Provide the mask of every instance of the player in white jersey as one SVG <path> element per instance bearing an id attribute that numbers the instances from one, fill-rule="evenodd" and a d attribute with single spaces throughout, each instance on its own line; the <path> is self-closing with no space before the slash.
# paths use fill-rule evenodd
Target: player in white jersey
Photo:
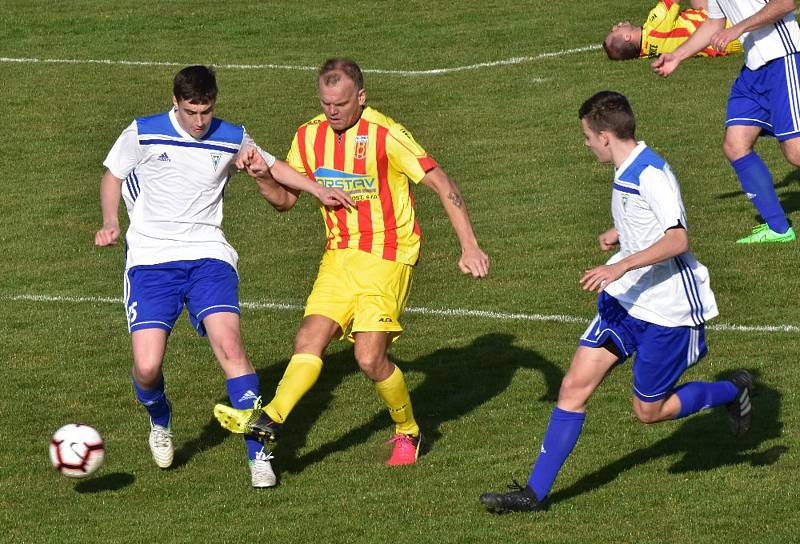
<path id="1" fill-rule="evenodd" d="M 613 227 L 598 237 L 601 249 L 607 251 L 619 246 L 621 250 L 604 265 L 589 269 L 580 280 L 583 290 L 599 291 L 598 314 L 584 333 L 560 389 L 557 405 L 554 409 L 527 485 L 506 493 L 484 493 L 479 500 L 492 512 L 529 511 L 541 510 L 558 473 L 578 440 L 585 419 L 587 401 L 608 373 L 635 353 L 633 368 L 633 411 L 641 422 L 652 423 L 685 417 L 707 408 L 726 404 L 732 429 L 737 435 L 749 430 L 751 423 L 750 391 L 754 380 L 746 370 L 735 371 L 730 380 L 715 382 L 688 382 L 675 387 L 682 374 L 706 354 L 704 322 L 718 314 L 707 270 L 689 250 L 686 218 L 677 182 L 668 164 L 643 143 L 635 140 L 635 116 L 625 96 L 604 90 L 587 100 L 578 111 L 586 144 L 601 162 L 613 162 L 615 169 L 612 193 Z"/>
<path id="2" fill-rule="evenodd" d="M 138 118 L 122 132 L 104 162 L 106 169 L 100 188 L 103 224 L 94 237 L 96 246 L 116 245 L 120 234 L 118 211 L 120 198 L 124 198 L 130 221 L 126 237 L 125 302 L 133 354 L 132 382 L 138 400 L 147 409 L 151 422 L 149 444 L 155 463 L 165 469 L 173 463 L 172 409 L 165 392 L 162 365 L 169 334 L 185 305 L 192 323 L 202 337 L 207 335 L 212 349 L 225 374 L 230 401 L 236 406 L 251 407 L 259 394 L 258 378 L 244 351 L 240 333 L 237 266 L 238 255 L 225 238 L 221 227 L 223 192 L 230 177 L 237 169 L 247 167 L 247 150 L 256 148 L 268 165 L 274 180 L 294 191 L 308 191 L 326 205 L 354 204 L 342 191 L 323 188 L 256 146 L 243 128 L 213 117 L 217 88 L 214 72 L 205 66 L 190 66 L 180 71 L 173 80 L 173 109 L 162 114 Z M 246 438 L 253 487 L 272 487 L 277 480 L 260 442 Z M 286 204 L 261 192 L 278 209 Z"/>
<path id="3" fill-rule="evenodd" d="M 740 238 L 737 243 L 791 242 L 796 240 L 796 236 L 777 197 L 770 171 L 753 149 L 759 135 L 775 136 L 786 159 L 795 166 L 800 166 L 800 86 L 799 70 L 800 28 L 795 20 L 795 0 L 708 0 L 708 19 L 688 40 L 672 53 L 664 54 L 652 64 L 654 71 L 665 77 L 672 73 L 682 61 L 709 45 L 722 52 L 732 40 L 738 39 L 742 42 L 745 54 L 745 65 L 732 86 L 728 101 L 723 151 L 733 168 L 745 193 L 765 222 L 754 227 L 750 235 Z M 726 18 L 731 26 L 726 29 Z"/>

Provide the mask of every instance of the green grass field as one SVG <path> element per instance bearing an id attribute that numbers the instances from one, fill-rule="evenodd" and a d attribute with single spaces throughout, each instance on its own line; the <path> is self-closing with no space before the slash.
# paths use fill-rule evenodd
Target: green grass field
<path id="1" fill-rule="evenodd" d="M 0 384 L 0 541 L 5 542 L 425 542 L 800 542 L 798 507 L 800 372 L 797 246 L 741 247 L 732 243 L 757 221 L 720 149 L 727 91 L 743 59 L 690 60 L 666 81 L 652 74 L 646 61 L 612 63 L 596 48 L 610 24 L 623 19 L 641 21 L 652 6 L 649 1 L 617 2 L 355 2 L 325 5 L 308 2 L 168 3 L 86 0 L 59 3 L 15 0 L 0 9 L 0 87 L 2 94 L 0 145 L 0 327 L 3 378 Z M 415 193 L 425 244 L 404 323 L 408 331 L 390 352 L 406 374 L 418 418 L 433 447 L 415 466 L 395 471 L 382 466 L 382 444 L 393 432 L 389 418 L 345 343 L 332 344 L 321 379 L 296 409 L 276 453 L 281 486 L 261 492 L 251 490 L 241 440 L 222 431 L 212 416 L 213 403 L 226 401 L 223 378 L 206 343 L 181 318 L 169 345 L 164 372 L 175 411 L 177 466 L 164 472 L 154 467 L 147 448 L 147 421 L 129 386 L 130 349 L 121 298 L 123 249 L 95 249 L 92 238 L 100 222 L 98 187 L 106 152 L 132 117 L 168 109 L 173 75 L 183 65 L 202 62 L 218 66 L 218 116 L 244 125 L 262 146 L 284 157 L 296 126 L 318 112 L 313 71 L 262 66 L 314 67 L 331 55 L 351 55 L 365 68 L 368 103 L 406 125 L 463 190 L 481 243 L 493 261 L 490 277 L 476 282 L 459 274 L 457 241 L 434 193 L 420 186 Z M 709 380 L 743 366 L 758 374 L 754 430 L 744 440 L 730 437 L 722 409 L 654 426 L 643 426 L 631 414 L 629 365 L 615 371 L 592 399 L 582 438 L 555 484 L 548 513 L 494 517 L 483 511 L 477 496 L 527 477 L 577 340 L 594 311 L 595 297 L 578 289 L 582 271 L 608 258 L 597 248 L 596 235 L 610 226 L 610 166 L 598 164 L 584 146 L 576 113 L 581 101 L 602 88 L 625 92 L 638 115 L 638 136 L 667 158 L 680 179 L 695 253 L 710 270 L 721 314 L 707 333 L 711 354 L 685 377 Z M 240 255 L 241 300 L 256 304 L 242 310 L 244 342 L 268 396 L 282 375 L 302 312 L 268 304 L 303 305 L 324 244 L 317 208 L 307 195 L 289 214 L 279 215 L 261 200 L 249 178 L 240 174 L 226 190 L 225 231 Z M 52 431 L 73 420 L 92 424 L 106 438 L 107 462 L 96 476 L 80 482 L 61 477 L 50 467 L 46 450 Z M 758 149 L 774 173 L 780 197 L 792 220 L 800 217 L 799 175 L 781 157 L 774 142 L 763 141 Z M 424 75 L 406 72 L 460 67 L 465 69 Z M 518 314 L 575 318 L 523 319 Z"/>

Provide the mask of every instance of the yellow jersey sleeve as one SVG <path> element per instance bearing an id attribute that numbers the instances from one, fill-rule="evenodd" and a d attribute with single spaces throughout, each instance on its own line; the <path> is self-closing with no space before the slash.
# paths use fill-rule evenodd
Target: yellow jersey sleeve
<path id="1" fill-rule="evenodd" d="M 679 18 L 680 10 L 680 5 L 672 0 L 660 0 L 657 4 L 649 13 L 647 18 L 642 26 L 642 35 L 641 56 L 646 57 L 650 57 L 657 56 L 665 52 L 664 48 L 668 40 L 672 40 L 669 45 L 673 45 L 673 32 L 675 29 Z M 679 43 L 686 40 L 687 34 Z"/>
<path id="2" fill-rule="evenodd" d="M 386 143 L 387 154 L 390 162 L 396 170 L 405 174 L 412 182 L 418 183 L 427 173 L 438 165 L 415 140 L 408 130 L 398 123 L 392 123 L 387 134 Z"/>
<path id="3" fill-rule="evenodd" d="M 289 165 L 300 173 L 307 176 L 312 173 L 307 172 L 301 156 L 298 139 L 298 134 L 296 131 L 290 149 L 287 156 L 287 162 Z"/>

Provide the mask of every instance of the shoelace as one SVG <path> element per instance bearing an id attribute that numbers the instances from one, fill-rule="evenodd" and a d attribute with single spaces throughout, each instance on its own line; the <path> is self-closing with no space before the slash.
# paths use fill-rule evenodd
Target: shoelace
<path id="1" fill-rule="evenodd" d="M 172 433 L 166 429 L 158 427 L 153 427 L 154 435 L 154 442 L 157 447 L 165 447 L 169 446 L 170 441 L 172 437 Z"/>
<path id="2" fill-rule="evenodd" d="M 416 444 L 413 437 L 403 434 L 399 434 L 394 436 L 385 443 L 388 444 L 393 444 L 393 451 L 402 455 L 412 455 L 412 452 L 416 452 Z"/>
<path id="3" fill-rule="evenodd" d="M 261 451 L 256 454 L 256 458 L 255 461 L 259 461 L 266 462 L 271 460 L 274 459 L 274 454 L 270 451 L 266 451 L 262 449 Z"/>

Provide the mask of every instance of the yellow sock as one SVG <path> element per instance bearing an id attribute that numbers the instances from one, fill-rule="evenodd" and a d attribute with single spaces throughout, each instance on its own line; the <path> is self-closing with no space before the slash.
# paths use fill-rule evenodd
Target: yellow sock
<path id="1" fill-rule="evenodd" d="M 323 364 L 320 358 L 311 354 L 294 354 L 291 359 L 278 386 L 274 397 L 268 405 L 262 408 L 274 422 L 283 423 L 293 408 L 302 397 L 314 384 L 318 378 Z"/>
<path id="2" fill-rule="evenodd" d="M 419 436 L 419 428 L 414 418 L 409 393 L 403 377 L 403 374 L 399 368 L 395 366 L 393 373 L 385 380 L 378 382 L 374 382 L 376 390 L 386 404 L 389 409 L 390 416 L 396 424 L 396 433 L 405 434 L 415 436 Z"/>

